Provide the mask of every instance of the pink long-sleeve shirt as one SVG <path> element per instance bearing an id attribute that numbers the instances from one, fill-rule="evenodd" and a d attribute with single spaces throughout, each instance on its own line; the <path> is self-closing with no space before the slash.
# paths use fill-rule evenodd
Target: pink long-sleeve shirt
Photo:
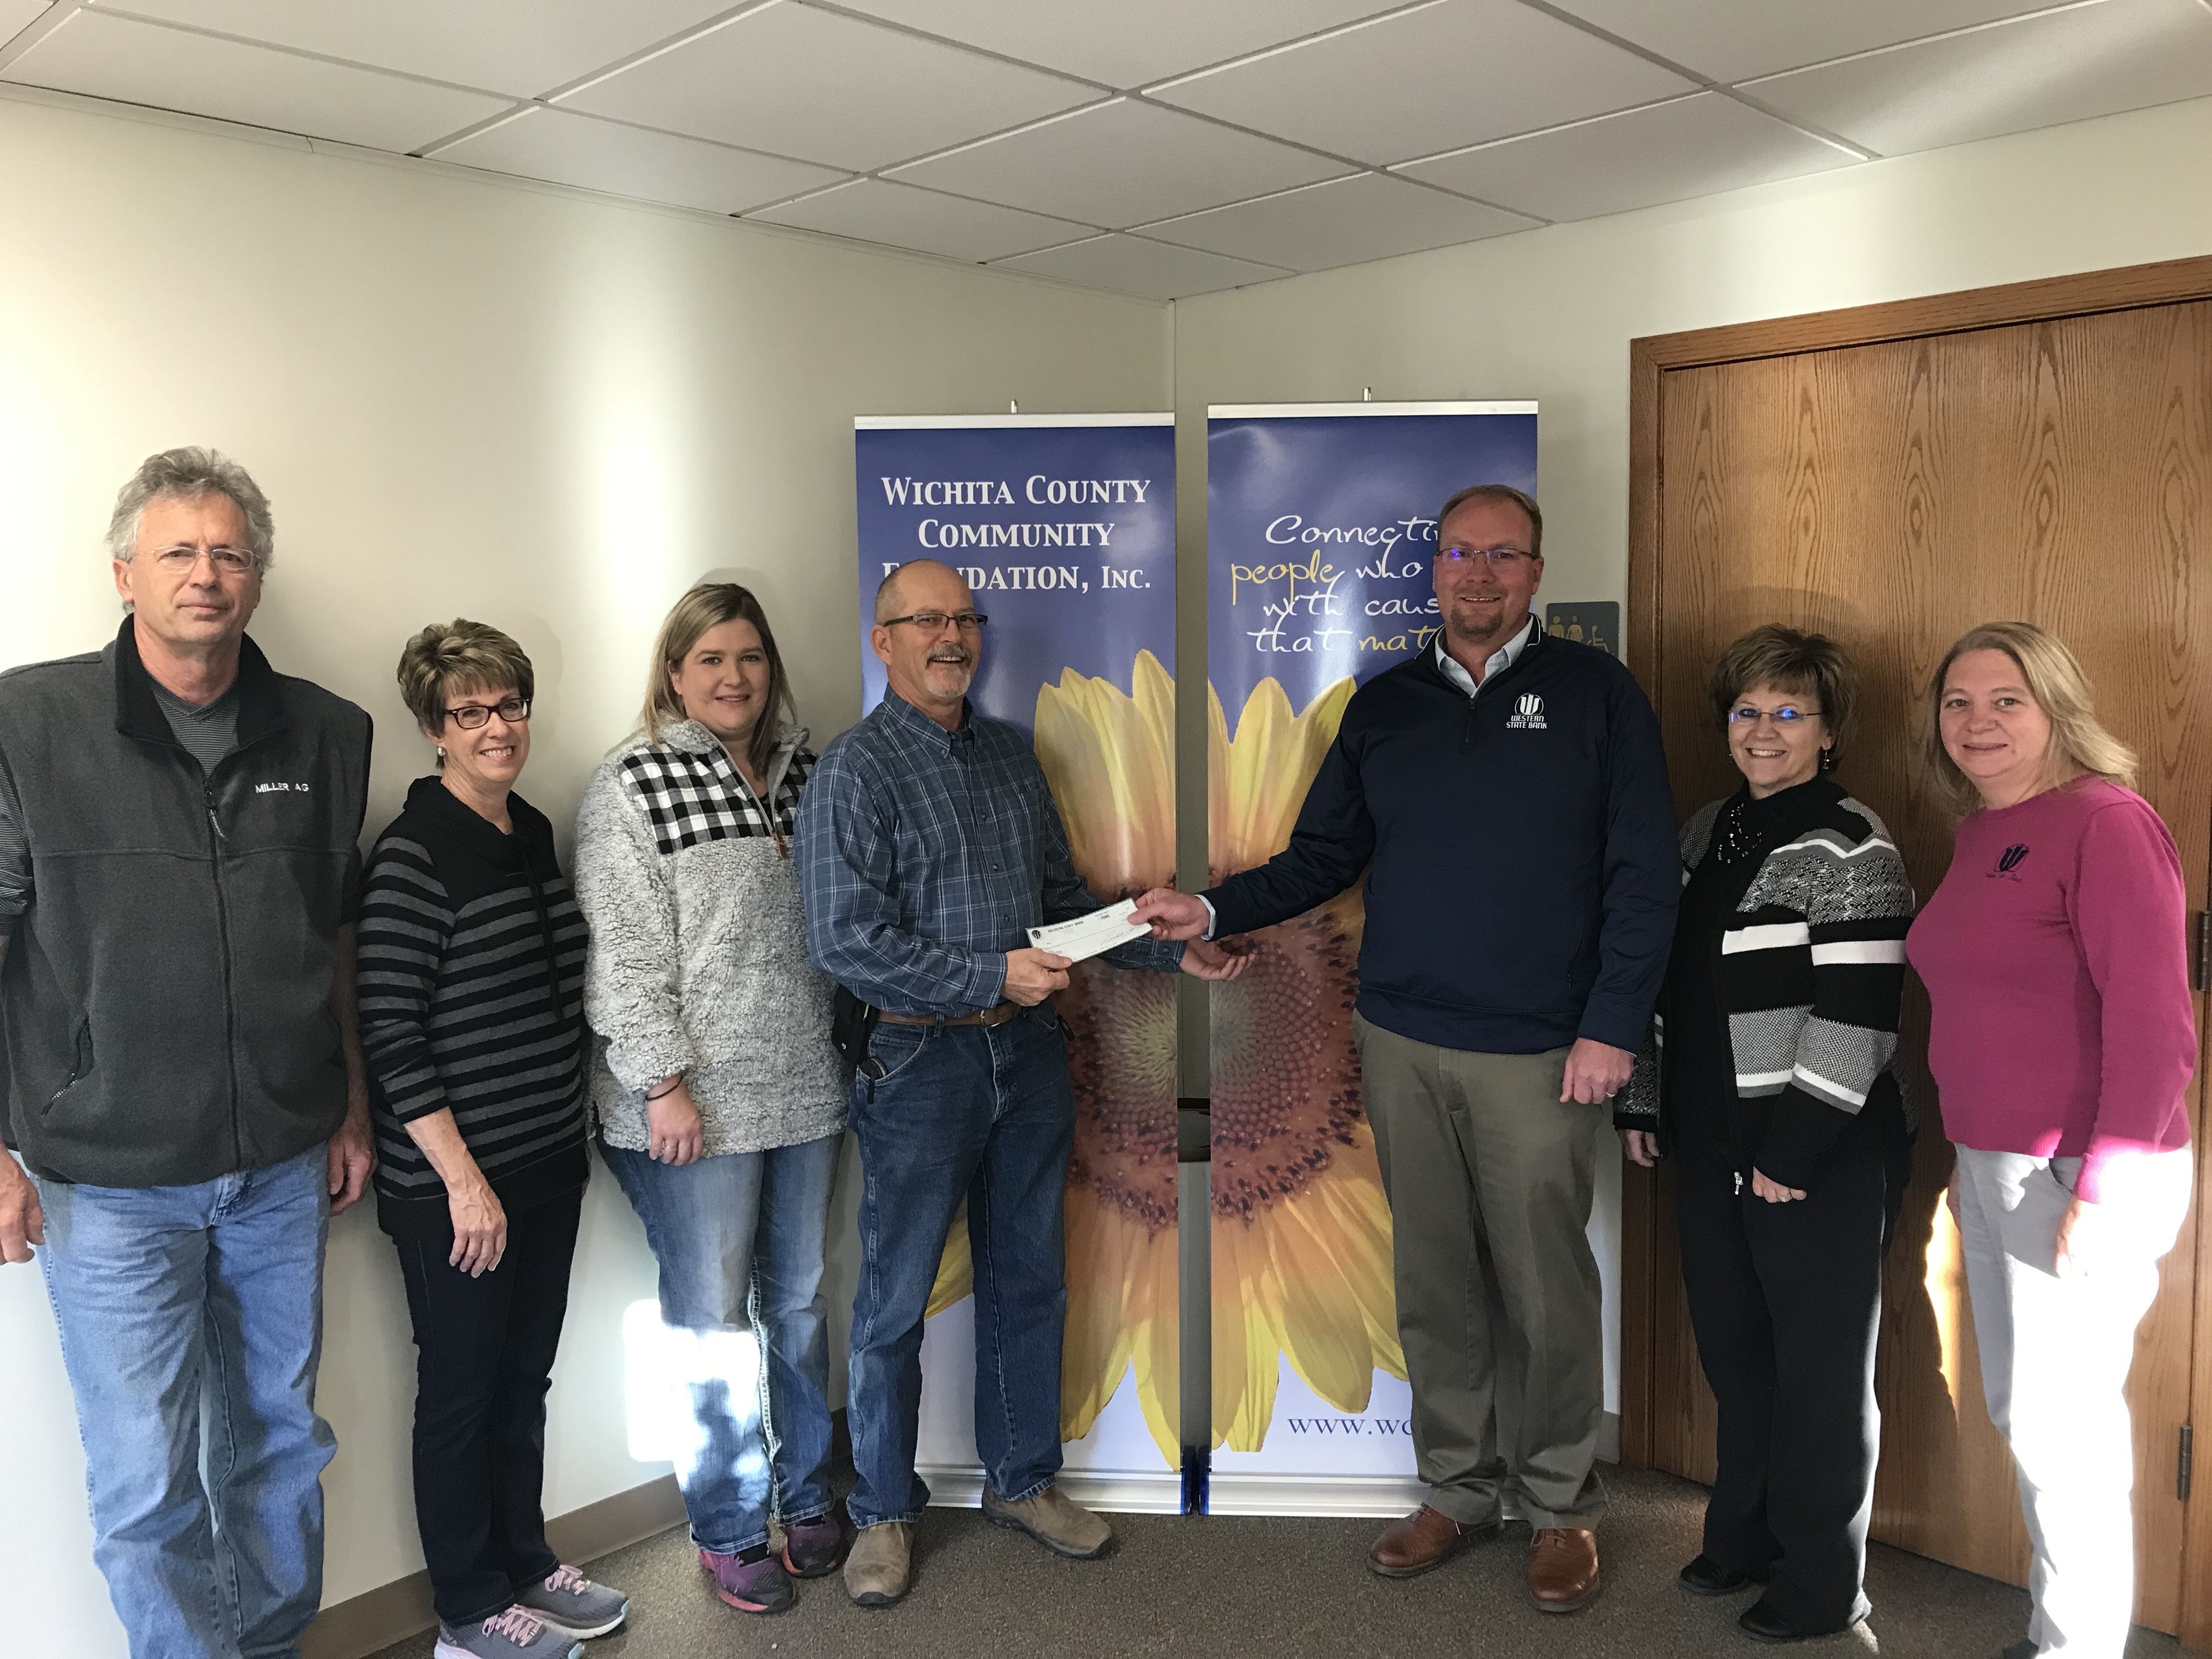
<path id="1" fill-rule="evenodd" d="M 2185 886 L 2176 848 L 2164 821 L 2138 794 L 2094 777 L 2045 792 L 2009 808 L 1977 811 L 1960 824 L 1949 871 L 1909 931 L 1908 956 L 1931 994 L 1930 1059 L 1948 1138 L 1978 1150 L 2084 1158 L 2075 1193 L 2095 1202 L 2116 1158 L 2186 1146 L 2190 1135 L 2185 1096 L 2198 1050 L 2186 963 Z"/>

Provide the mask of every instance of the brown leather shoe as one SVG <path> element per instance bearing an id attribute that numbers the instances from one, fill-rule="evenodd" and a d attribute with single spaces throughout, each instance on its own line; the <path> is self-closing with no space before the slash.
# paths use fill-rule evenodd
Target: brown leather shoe
<path id="1" fill-rule="evenodd" d="M 1470 1544 L 1495 1536 L 1501 1528 L 1497 1520 L 1474 1526 L 1461 1524 L 1425 1504 L 1412 1515 L 1390 1523 L 1371 1547 L 1367 1559 L 1371 1571 L 1382 1576 L 1401 1578 L 1414 1576 L 1435 1567 Z"/>
<path id="2" fill-rule="evenodd" d="M 1595 1537 L 1593 1530 L 1573 1528 L 1539 1528 L 1534 1534 L 1526 1570 L 1530 1598 L 1540 1611 L 1558 1613 L 1575 1612 L 1595 1598 L 1601 1586 Z"/>

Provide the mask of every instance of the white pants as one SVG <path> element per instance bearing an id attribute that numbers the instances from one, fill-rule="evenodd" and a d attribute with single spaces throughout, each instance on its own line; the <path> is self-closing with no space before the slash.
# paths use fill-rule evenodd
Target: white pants
<path id="1" fill-rule="evenodd" d="M 2131 1497 L 2134 1452 L 2124 1388 L 2134 1355 L 2134 1333 L 2158 1292 L 2158 1260 L 2172 1248 L 2190 1198 L 2192 1154 L 2189 1149 L 2123 1158 L 2102 1187 L 2087 1268 L 2057 1272 L 2054 1243 L 2081 1162 L 1957 1147 L 1960 1234 L 1988 1413 L 2013 1450 L 2033 1559 L 2030 1583 L 2033 1610 L 2028 1632 L 2039 1655 L 2064 1653 L 2070 1659 L 2121 1659 L 2132 1619 L 2135 1560 Z"/>

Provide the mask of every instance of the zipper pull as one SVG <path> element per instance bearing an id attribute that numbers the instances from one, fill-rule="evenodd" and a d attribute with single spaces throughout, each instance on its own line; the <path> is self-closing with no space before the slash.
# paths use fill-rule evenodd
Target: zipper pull
<path id="1" fill-rule="evenodd" d="M 204 791 L 204 803 L 212 833 L 219 842 L 227 842 L 228 838 L 221 825 L 211 786 Z"/>
<path id="2" fill-rule="evenodd" d="M 1741 1171 L 1734 1171 L 1733 1175 L 1735 1189 L 1735 1194 L 1740 1197 L 1744 1187 L 1744 1178 Z"/>

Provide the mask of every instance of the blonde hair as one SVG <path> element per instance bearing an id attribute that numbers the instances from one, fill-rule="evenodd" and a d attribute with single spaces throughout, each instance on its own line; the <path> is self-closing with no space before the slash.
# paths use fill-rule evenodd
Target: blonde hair
<path id="1" fill-rule="evenodd" d="M 397 678 L 404 702 L 422 728 L 434 733 L 443 731 L 446 699 L 455 692 L 510 688 L 526 702 L 534 696 L 534 672 L 526 652 L 511 636 L 487 625 L 459 617 L 450 624 L 429 624 L 406 642 L 398 665 Z"/>
<path id="2" fill-rule="evenodd" d="M 1978 810 L 1982 804 L 1979 792 L 1948 754 L 1942 732 L 1942 704 L 1949 671 L 1960 655 L 1988 648 L 2003 653 L 2019 667 L 2028 691 L 2051 722 L 2051 734 L 2043 770 L 2045 787 L 2085 774 L 2132 789 L 2136 781 L 2136 753 L 2103 726 L 2095 714 L 2094 690 L 2077 659 L 2062 641 L 2033 623 L 2015 621 L 1984 623 L 1968 631 L 1952 645 L 1937 667 L 1928 690 L 1924 755 L 1940 796 L 1960 817 Z"/>
<path id="3" fill-rule="evenodd" d="M 638 732 L 657 745 L 665 727 L 690 720 L 670 678 L 706 631 L 729 621 L 746 620 L 759 635 L 769 672 L 766 706 L 747 743 L 748 758 L 757 772 L 764 772 L 775 754 L 784 724 L 795 721 L 796 713 L 781 658 L 763 608 L 750 590 L 734 583 L 700 582 L 686 592 L 670 610 L 656 637 Z"/>

